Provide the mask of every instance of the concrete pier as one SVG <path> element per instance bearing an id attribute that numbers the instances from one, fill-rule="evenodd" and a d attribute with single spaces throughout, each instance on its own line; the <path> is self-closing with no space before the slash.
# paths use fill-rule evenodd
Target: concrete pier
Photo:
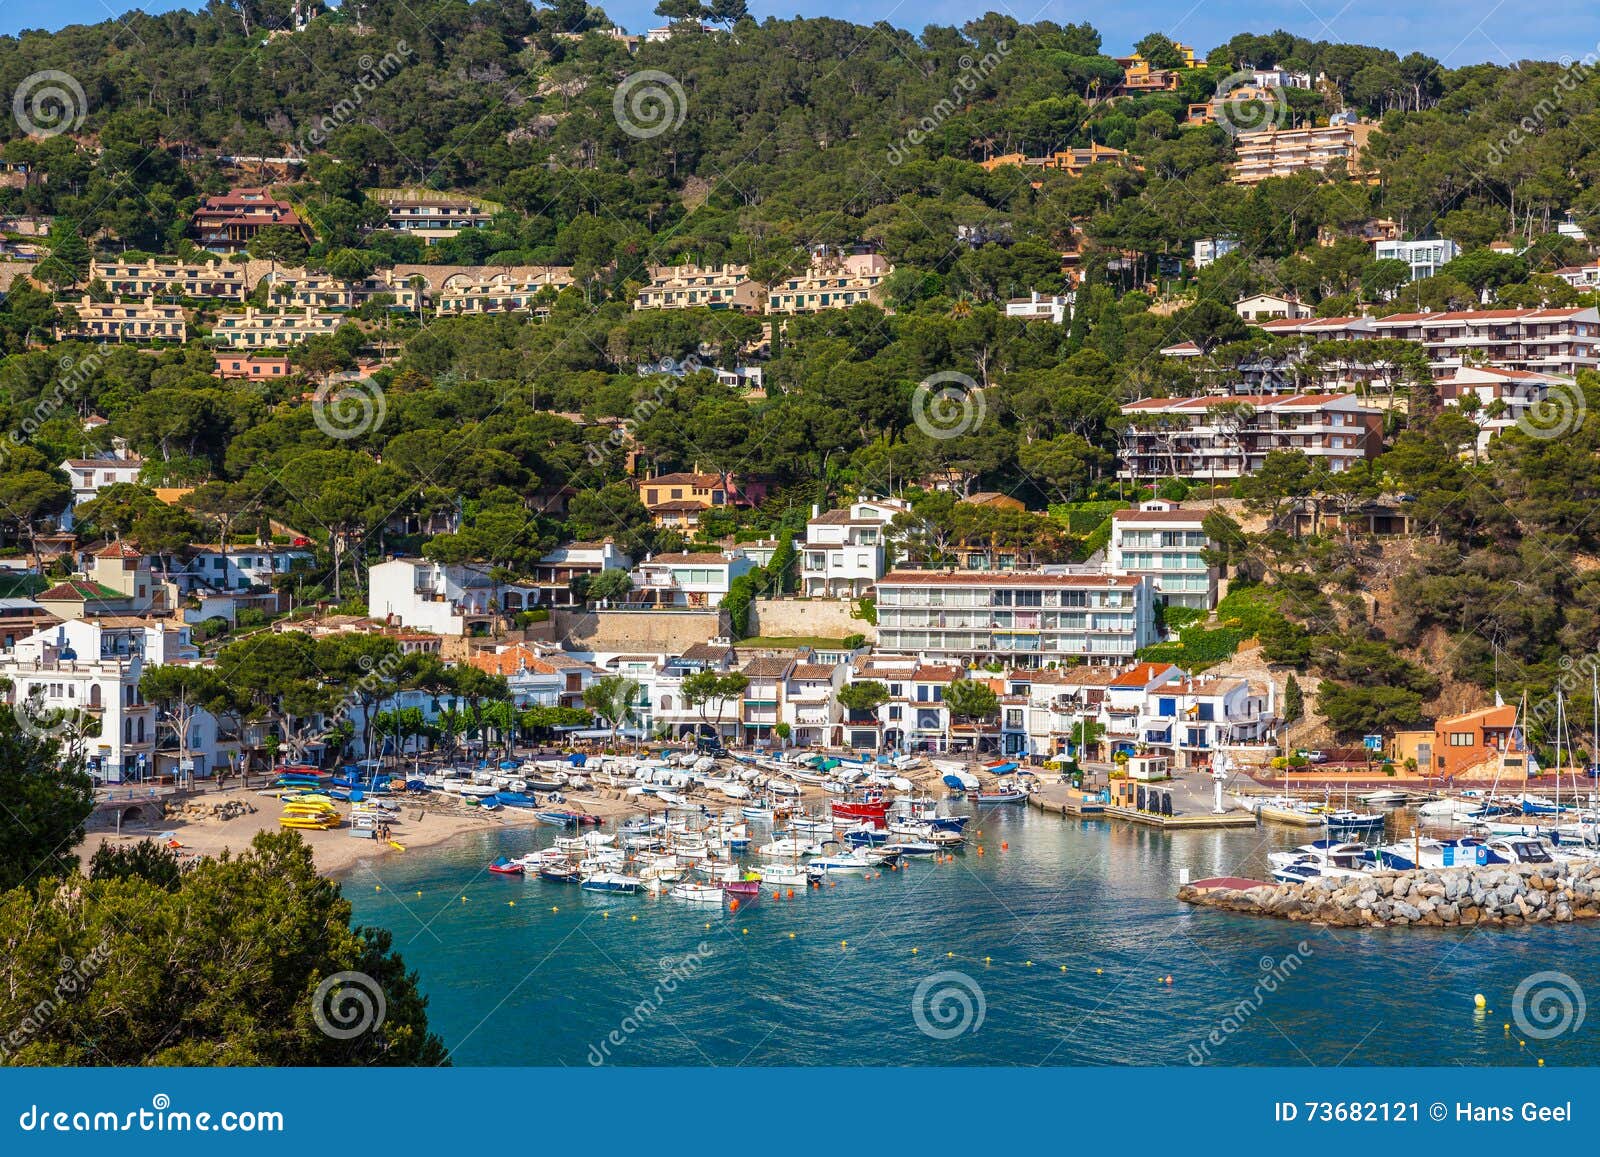
<path id="1" fill-rule="evenodd" d="M 1257 826 L 1256 815 L 1242 809 L 1235 809 L 1219 815 L 1210 811 L 1211 798 L 1208 792 L 1203 801 L 1193 786 L 1181 779 L 1160 785 L 1172 791 L 1177 809 L 1174 814 L 1166 815 L 1101 802 L 1097 794 L 1090 796 L 1065 784 L 1048 784 L 1028 797 L 1029 804 L 1044 811 L 1070 816 L 1113 818 L 1164 830 L 1187 830 Z M 1205 787 L 1211 787 L 1208 776 Z"/>

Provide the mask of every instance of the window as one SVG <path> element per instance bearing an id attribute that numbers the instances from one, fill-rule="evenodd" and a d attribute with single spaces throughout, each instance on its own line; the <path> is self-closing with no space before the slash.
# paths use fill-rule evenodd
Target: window
<path id="1" fill-rule="evenodd" d="M 1475 737 L 1473 732 L 1451 732 L 1449 735 L 1449 746 L 1456 747 L 1468 747 L 1475 746 Z"/>

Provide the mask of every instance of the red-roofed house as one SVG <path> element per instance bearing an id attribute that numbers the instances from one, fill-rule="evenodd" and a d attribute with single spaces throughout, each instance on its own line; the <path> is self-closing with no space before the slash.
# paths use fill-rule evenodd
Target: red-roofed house
<path id="1" fill-rule="evenodd" d="M 265 227 L 282 227 L 298 233 L 309 242 L 313 234 L 288 203 L 271 197 L 264 188 L 238 187 L 225 194 L 205 197 L 192 215 L 192 228 L 200 246 L 212 252 L 227 253 L 243 251 L 250 241 Z"/>

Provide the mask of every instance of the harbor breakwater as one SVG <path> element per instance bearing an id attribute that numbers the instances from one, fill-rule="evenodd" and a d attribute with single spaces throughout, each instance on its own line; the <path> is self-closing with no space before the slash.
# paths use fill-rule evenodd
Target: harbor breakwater
<path id="1" fill-rule="evenodd" d="M 1515 926 L 1550 922 L 1563 923 L 1600 917 L 1600 862 L 1538 865 L 1510 865 L 1378 871 L 1364 877 L 1318 877 L 1302 883 L 1262 885 L 1244 888 L 1185 885 L 1176 897 L 1185 903 L 1233 912 L 1345 927 L 1423 926 L 1430 927 Z"/>

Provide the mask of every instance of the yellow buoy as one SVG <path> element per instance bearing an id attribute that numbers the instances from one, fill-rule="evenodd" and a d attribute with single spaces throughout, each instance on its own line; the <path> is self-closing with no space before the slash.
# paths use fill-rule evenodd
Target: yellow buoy
<path id="1" fill-rule="evenodd" d="M 381 891 L 381 887 L 377 885 L 374 886 L 374 891 L 376 892 Z"/>
<path id="2" fill-rule="evenodd" d="M 1475 1007 L 1480 1010 L 1485 1009 L 1487 1004 L 1485 996 L 1480 993 L 1475 995 L 1473 999 Z"/>
<path id="3" fill-rule="evenodd" d="M 1059 970 L 1063 973 L 1067 971 L 1067 965 L 1061 965 Z"/>
<path id="4" fill-rule="evenodd" d="M 552 906 L 551 910 L 554 914 L 559 912 L 559 906 Z"/>
<path id="5" fill-rule="evenodd" d="M 630 916 L 630 922 L 636 922 L 639 917 L 635 914 Z"/>
<path id="6" fill-rule="evenodd" d="M 1096 975 L 1102 975 L 1104 970 L 1100 968 L 1096 968 L 1095 971 Z"/>
<path id="7" fill-rule="evenodd" d="M 841 948 L 847 948 L 847 941 L 841 939 L 840 944 Z"/>
<path id="8" fill-rule="evenodd" d="M 1544 1067 L 1545 1062 L 1544 1062 L 1543 1058 L 1538 1058 L 1537 1063 L 1538 1067 Z"/>
<path id="9" fill-rule="evenodd" d="M 919 954 L 919 949 L 914 947 L 911 951 L 913 955 Z"/>
<path id="10" fill-rule="evenodd" d="M 792 940 L 796 938 L 796 934 L 791 931 L 787 936 Z"/>
<path id="11" fill-rule="evenodd" d="M 515 906 L 515 902 L 515 900 L 508 901 L 508 906 L 514 907 Z"/>
<path id="12" fill-rule="evenodd" d="M 1030 960 L 1025 961 L 1025 967 L 1032 967 L 1034 963 Z"/>
<path id="13" fill-rule="evenodd" d="M 743 930 L 742 928 L 742 934 L 746 935 L 750 934 L 748 928 L 744 928 Z"/>
<path id="14" fill-rule="evenodd" d="M 603 919 L 609 919 L 609 911 L 602 911 L 601 915 Z"/>

